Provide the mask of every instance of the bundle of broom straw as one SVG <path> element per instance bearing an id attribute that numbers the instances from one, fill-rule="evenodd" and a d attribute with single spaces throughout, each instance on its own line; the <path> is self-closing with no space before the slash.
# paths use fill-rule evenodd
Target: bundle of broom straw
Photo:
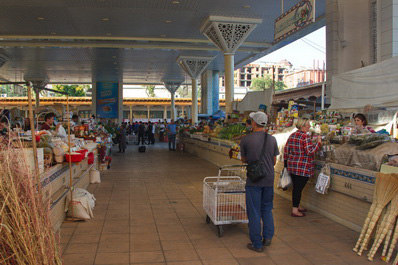
<path id="1" fill-rule="evenodd" d="M 49 219 L 49 204 L 44 202 L 41 195 L 40 185 L 37 185 L 35 176 L 29 168 L 26 158 L 26 153 L 28 150 L 22 148 L 22 145 L 19 139 L 11 139 L 5 140 L 1 137 L 0 146 L 0 264 L 15 265 L 62 264 L 59 243 L 56 237 Z"/>
<path id="2" fill-rule="evenodd" d="M 384 209 L 398 193 L 398 174 L 390 174 L 378 173 L 376 177 L 376 185 L 372 204 L 358 240 L 353 250 L 360 256 L 365 248 L 366 249 L 370 239 L 370 237 Z M 385 231 L 384 229 L 380 229 L 380 231 Z"/>
<path id="3" fill-rule="evenodd" d="M 376 233 L 374 243 L 368 255 L 368 260 L 372 261 L 374 256 L 376 253 L 379 247 L 385 238 L 389 233 L 390 230 L 391 232 L 394 228 L 395 223 L 397 215 L 398 215 L 398 193 L 391 201 L 389 205 L 389 211 L 387 211 L 382 219 L 381 218 L 380 225 L 380 230 Z"/>

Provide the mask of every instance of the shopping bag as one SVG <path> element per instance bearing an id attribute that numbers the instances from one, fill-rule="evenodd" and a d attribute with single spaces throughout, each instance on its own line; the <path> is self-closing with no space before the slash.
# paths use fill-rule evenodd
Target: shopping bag
<path id="1" fill-rule="evenodd" d="M 318 193 L 325 194 L 326 194 L 330 185 L 330 168 L 328 164 L 325 164 L 320 173 L 317 179 L 315 189 Z"/>
<path id="2" fill-rule="evenodd" d="M 278 186 L 278 188 L 285 190 L 292 185 L 292 180 L 290 175 L 286 168 L 284 168 L 281 173 L 280 176 Z"/>

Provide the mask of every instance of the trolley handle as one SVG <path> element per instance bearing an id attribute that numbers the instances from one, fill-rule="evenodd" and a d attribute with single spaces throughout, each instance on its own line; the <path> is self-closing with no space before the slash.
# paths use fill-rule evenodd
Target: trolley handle
<path id="1" fill-rule="evenodd" d="M 242 164 L 236 165 L 236 164 L 234 165 L 228 165 L 220 166 L 219 170 L 222 170 L 228 168 L 235 168 L 241 167 L 245 167 L 249 166 L 246 164 Z"/>

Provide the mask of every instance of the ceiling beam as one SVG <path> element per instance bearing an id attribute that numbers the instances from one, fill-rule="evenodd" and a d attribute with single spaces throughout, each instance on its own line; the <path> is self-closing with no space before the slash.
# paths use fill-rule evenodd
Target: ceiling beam
<path id="1" fill-rule="evenodd" d="M 50 48 L 59 47 L 88 48 L 119 48 L 154 49 L 177 50 L 186 50 L 209 51 L 219 51 L 219 49 L 212 45 L 179 45 L 172 43 L 168 44 L 152 43 L 119 43 L 109 42 L 105 43 L 95 42 L 68 42 L 46 41 L 3 41 L 0 40 L 0 47 L 35 47 L 33 48 L 42 47 L 52 47 Z M 265 49 L 257 48 L 241 48 L 237 50 L 241 52 L 256 53 L 260 53 Z"/>
<path id="2" fill-rule="evenodd" d="M 0 35 L 0 39 L 5 40 L 28 40 L 26 39 L 35 40 L 97 40 L 104 41 L 102 40 L 119 41 L 141 41 L 164 42 L 170 42 L 193 43 L 211 44 L 213 43 L 206 39 L 191 39 L 169 38 L 159 38 L 137 37 L 124 37 L 102 36 L 66 36 L 56 35 L 58 36 L 50 35 L 44 35 L 40 36 L 34 35 Z M 271 47 L 273 43 L 259 42 L 245 42 L 241 45 L 246 46 L 250 46 L 266 48 Z"/>

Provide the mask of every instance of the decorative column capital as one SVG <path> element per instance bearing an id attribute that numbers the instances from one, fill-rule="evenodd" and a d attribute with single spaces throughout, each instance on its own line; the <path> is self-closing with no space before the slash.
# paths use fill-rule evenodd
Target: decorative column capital
<path id="1" fill-rule="evenodd" d="M 163 79 L 162 82 L 168 91 L 173 95 L 180 86 L 183 82 L 183 80 L 171 79 Z"/>
<path id="2" fill-rule="evenodd" d="M 234 54 L 241 44 L 245 41 L 248 36 L 255 28 L 258 24 L 262 23 L 262 19 L 241 18 L 229 17 L 214 16 L 210 16 L 202 26 L 200 31 L 212 42 L 225 53 Z"/>
<path id="3" fill-rule="evenodd" d="M 214 58 L 215 57 L 195 56 L 180 56 L 177 58 L 177 62 L 189 76 L 193 79 L 198 79 L 202 73 L 207 67 Z"/>

